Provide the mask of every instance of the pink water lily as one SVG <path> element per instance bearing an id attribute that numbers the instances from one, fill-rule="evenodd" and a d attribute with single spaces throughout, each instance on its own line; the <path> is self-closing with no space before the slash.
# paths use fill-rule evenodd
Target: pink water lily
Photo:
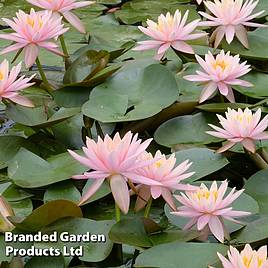
<path id="1" fill-rule="evenodd" d="M 245 64 L 248 62 L 240 63 L 239 55 L 231 56 L 229 51 L 226 53 L 222 50 L 215 58 L 210 51 L 205 56 L 205 61 L 200 56 L 196 55 L 196 58 L 203 70 L 201 71 L 196 71 L 197 75 L 190 75 L 184 76 L 185 79 L 190 81 L 197 82 L 201 83 L 204 87 L 199 100 L 200 103 L 204 101 L 213 97 L 218 90 L 223 96 L 225 96 L 230 102 L 234 103 L 235 101 L 232 86 L 237 85 L 247 87 L 252 87 L 253 85 L 249 82 L 240 79 L 240 77 L 250 72 L 250 65 Z"/>
<path id="2" fill-rule="evenodd" d="M 69 23 L 79 31 L 82 33 L 86 33 L 85 27 L 84 26 L 79 18 L 72 12 L 71 11 L 75 9 L 88 6 L 96 2 L 94 1 L 87 1 L 67 0 L 27 0 L 27 2 L 31 3 L 31 4 L 41 8 L 44 9 L 53 11 L 54 14 L 58 14 L 63 16 Z"/>
<path id="3" fill-rule="evenodd" d="M 156 49 L 157 52 L 155 58 L 160 59 L 164 56 L 165 52 L 171 47 L 176 50 L 181 52 L 193 54 L 194 53 L 193 49 L 186 41 L 200 38 L 206 35 L 206 33 L 193 33 L 197 26 L 200 20 L 198 19 L 186 24 L 189 12 L 188 9 L 183 17 L 178 9 L 173 16 L 169 12 L 165 15 L 161 14 L 158 18 L 158 22 L 156 23 L 151 20 L 147 20 L 147 28 L 140 26 L 138 27 L 142 32 L 154 40 L 139 41 L 137 47 L 133 50 L 139 51 L 152 49 Z"/>
<path id="4" fill-rule="evenodd" d="M 40 48 L 44 48 L 54 53 L 59 55 L 64 56 L 62 52 L 59 50 L 57 45 L 54 41 L 54 39 L 66 32 L 68 29 L 61 23 L 62 19 L 61 17 L 58 18 L 54 17 L 52 11 L 35 12 L 35 10 L 31 8 L 30 14 L 26 14 L 26 13 L 20 10 L 16 13 L 17 17 L 13 18 L 13 20 L 3 18 L 2 20 L 16 32 L 4 34 L 0 34 L 0 39 L 12 40 L 16 44 L 13 44 L 4 49 L 0 53 L 0 55 L 6 54 L 6 53 L 23 49 L 25 57 L 25 61 L 26 67 L 31 67 L 34 63 L 39 53 Z"/>
<path id="5" fill-rule="evenodd" d="M 151 138 L 143 142 L 138 139 L 138 135 L 133 135 L 130 131 L 121 139 L 118 132 L 112 140 L 107 134 L 103 140 L 99 137 L 97 144 L 94 140 L 87 138 L 87 147 L 83 147 L 83 149 L 85 156 L 81 156 L 73 151 L 69 150 L 68 151 L 77 161 L 94 171 L 86 172 L 82 175 L 73 176 L 74 179 L 91 179 L 95 180 L 93 184 L 82 198 L 79 203 L 81 205 L 88 201 L 92 196 L 101 186 L 106 179 L 109 181 L 112 193 L 116 203 L 122 211 L 122 212 L 127 213 L 129 208 L 130 196 L 128 186 L 128 180 L 135 183 L 156 184 L 154 180 L 145 177 L 134 172 L 139 168 L 141 168 L 150 164 L 156 160 L 150 160 L 144 161 L 139 158 L 145 151 L 152 140 Z"/>
<path id="6" fill-rule="evenodd" d="M 214 46 L 218 47 L 225 35 L 226 41 L 230 44 L 233 40 L 235 35 L 245 48 L 249 47 L 246 27 L 267 27 L 266 25 L 250 22 L 253 19 L 263 14 L 264 10 L 253 14 L 252 13 L 259 1 L 247 0 L 243 3 L 243 0 L 215 0 L 214 2 L 210 1 L 204 1 L 206 8 L 213 14 L 211 15 L 201 11 L 199 13 L 204 17 L 208 19 L 208 21 L 204 21 L 199 24 L 202 26 L 217 26 L 211 37 L 211 42 L 214 42 Z"/>
<path id="7" fill-rule="evenodd" d="M 232 189 L 230 193 L 226 195 L 228 184 L 226 180 L 222 182 L 219 188 L 218 187 L 216 181 L 214 181 L 209 190 L 206 185 L 202 183 L 197 191 L 186 191 L 186 194 L 182 193 L 179 195 L 175 195 L 175 197 L 183 206 L 176 208 L 179 210 L 176 212 L 171 212 L 172 214 L 186 218 L 190 218 L 190 220 L 184 228 L 185 229 L 189 229 L 193 226 L 196 225 L 199 231 L 203 230 L 208 233 L 211 232 L 220 242 L 224 243 L 224 237 L 228 237 L 228 230 L 226 230 L 223 220 L 229 220 L 239 224 L 239 222 L 233 218 L 243 217 L 251 214 L 248 212 L 240 211 L 236 211 L 232 209 L 231 204 L 242 194 L 244 190 L 240 190 L 235 192 L 235 188 Z"/>
<path id="8" fill-rule="evenodd" d="M 143 208 L 151 197 L 154 199 L 158 198 L 162 196 L 172 209 L 177 210 L 171 193 L 175 190 L 193 190 L 197 187 L 180 183 L 185 179 L 188 178 L 194 174 L 194 172 L 184 173 L 188 170 L 192 163 L 187 160 L 175 167 L 176 161 L 175 154 L 170 155 L 172 156 L 167 157 L 159 151 L 157 151 L 154 158 L 151 153 L 145 152 L 141 158 L 145 161 L 151 160 L 155 159 L 156 161 L 150 165 L 144 167 L 137 170 L 137 174 L 146 177 L 155 182 L 155 184 L 151 183 L 148 185 L 145 183 L 137 186 L 138 194 L 135 211 L 137 211 Z"/>
<path id="9" fill-rule="evenodd" d="M 5 59 L 0 65 L 0 101 L 3 99 L 8 99 L 12 101 L 13 102 L 20 104 L 24 106 L 32 107 L 34 106 L 32 102 L 28 99 L 27 98 L 20 95 L 20 91 L 31 86 L 35 84 L 36 83 L 30 83 L 30 82 L 35 75 L 32 76 L 26 79 L 24 75 L 18 78 L 21 68 L 21 63 L 20 63 L 16 66 L 12 67 L 12 68 L 9 72 L 9 62 Z"/>
<path id="10" fill-rule="evenodd" d="M 224 268 L 266 268 L 268 267 L 267 250 L 267 246 L 263 246 L 261 247 L 257 250 L 253 250 L 249 244 L 246 244 L 245 248 L 239 253 L 239 251 L 235 248 L 231 246 L 228 252 L 228 259 L 223 256 L 222 254 L 218 253 L 218 255 L 222 263 L 223 267 Z"/>
<path id="11" fill-rule="evenodd" d="M 13 224 L 7 219 L 7 217 L 12 216 L 14 216 L 14 214 L 13 210 L 9 204 L 5 199 L 4 197 L 0 195 L 0 232 L 3 232 L 10 231 L 15 228 Z"/>
<path id="12" fill-rule="evenodd" d="M 254 140 L 268 140 L 268 132 L 263 131 L 268 127 L 268 114 L 261 120 L 261 111 L 260 107 L 254 114 L 250 109 L 246 108 L 243 112 L 241 109 L 235 110 L 229 108 L 225 114 L 226 118 L 220 115 L 216 115 L 220 121 L 220 123 L 223 128 L 210 124 L 208 125 L 216 131 L 207 131 L 207 133 L 213 136 L 225 139 L 229 142 L 217 151 L 220 153 L 232 148 L 236 143 L 241 143 L 245 149 L 255 154 L 255 145 Z"/>

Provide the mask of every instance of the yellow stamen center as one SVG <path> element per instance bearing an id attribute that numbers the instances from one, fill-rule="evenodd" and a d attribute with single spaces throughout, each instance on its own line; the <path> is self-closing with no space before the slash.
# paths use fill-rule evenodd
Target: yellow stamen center
<path id="1" fill-rule="evenodd" d="M 164 23 L 165 23 L 162 19 L 158 19 L 157 29 L 160 31 L 163 31 L 164 29 Z M 169 26 L 172 26 L 174 21 L 174 19 L 172 15 L 171 15 L 167 17 L 166 16 L 166 21 Z"/>
<path id="2" fill-rule="evenodd" d="M 163 162 L 163 161 L 161 158 L 159 161 L 155 162 L 155 166 L 158 168 L 160 168 L 162 166 Z"/>
<path id="3" fill-rule="evenodd" d="M 198 200 L 204 199 L 208 199 L 207 200 L 212 196 L 214 199 L 216 201 L 218 197 L 218 191 L 211 191 L 204 189 L 200 189 L 202 190 L 197 191 L 196 196 Z"/>
<path id="4" fill-rule="evenodd" d="M 27 17 L 27 24 L 33 28 L 35 27 L 35 22 L 36 24 L 35 20 L 29 17 Z M 41 28 L 43 24 L 43 21 L 40 19 L 38 19 L 39 28 Z"/>
<path id="5" fill-rule="evenodd" d="M 1 71 L 0 73 L 0 80 L 1 82 L 4 78 L 4 75 Z"/>
<path id="6" fill-rule="evenodd" d="M 249 268 L 252 260 L 252 255 L 249 259 L 247 256 L 244 256 L 242 259 L 244 264 L 246 268 Z"/>
<path id="7" fill-rule="evenodd" d="M 214 64 L 213 63 L 213 67 L 215 70 L 218 66 L 219 67 L 223 70 L 224 70 L 230 65 L 223 60 L 216 60 Z"/>

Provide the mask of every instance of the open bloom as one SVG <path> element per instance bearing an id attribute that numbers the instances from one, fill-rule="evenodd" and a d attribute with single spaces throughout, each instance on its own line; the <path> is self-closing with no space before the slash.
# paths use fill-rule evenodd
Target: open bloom
<path id="1" fill-rule="evenodd" d="M 228 252 L 228 259 L 223 256 L 219 253 L 218 254 L 224 268 L 266 268 L 268 267 L 267 250 L 267 246 L 263 246 L 257 251 L 252 249 L 250 245 L 246 244 L 245 248 L 241 251 L 241 253 L 235 248 L 231 246 L 230 245 L 230 249 Z"/>
<path id="2" fill-rule="evenodd" d="M 10 52 L 15 51 L 22 49 L 24 50 L 26 67 L 31 67 L 34 63 L 39 53 L 39 48 L 44 48 L 56 54 L 63 56 L 63 53 L 57 48 L 57 44 L 53 40 L 68 30 L 61 22 L 62 18 L 56 18 L 51 11 L 36 12 L 32 8 L 29 15 L 20 10 L 16 13 L 17 17 L 12 20 L 3 18 L 2 20 L 15 31 L 14 33 L 0 34 L 0 39 L 12 40 L 16 43 L 13 44 L 4 49 L 0 52 L 0 55 Z"/>
<path id="3" fill-rule="evenodd" d="M 155 181 L 140 175 L 135 174 L 135 170 L 143 167 L 152 163 L 152 160 L 143 161 L 138 158 L 142 155 L 150 143 L 152 139 L 148 139 L 142 143 L 138 138 L 138 134 L 134 135 L 130 131 L 121 139 L 118 133 L 117 133 L 112 140 L 107 134 L 103 140 L 99 136 L 97 144 L 94 140 L 87 138 L 87 147 L 82 147 L 86 157 L 81 156 L 70 150 L 67 151 L 78 161 L 90 169 L 95 171 L 86 172 L 82 175 L 72 176 L 76 179 L 94 179 L 95 181 L 87 192 L 82 198 L 80 202 L 80 205 L 86 202 L 100 187 L 106 178 L 108 179 L 114 199 L 117 204 L 124 213 L 128 212 L 130 200 L 128 185 L 127 184 L 128 180 L 137 183 L 151 183 L 155 184 Z"/>
<path id="4" fill-rule="evenodd" d="M 223 147 L 218 150 L 218 152 L 223 152 L 229 149 L 237 143 L 241 143 L 247 150 L 253 153 L 255 152 L 255 147 L 254 140 L 264 140 L 268 139 L 268 133 L 264 131 L 268 126 L 268 114 L 260 121 L 261 117 L 261 111 L 260 107 L 253 115 L 252 111 L 247 108 L 243 111 L 239 108 L 238 111 L 229 108 L 225 114 L 226 118 L 220 115 L 216 115 L 220 121 L 220 123 L 223 128 L 218 127 L 214 125 L 210 124 L 208 125 L 217 131 L 207 131 L 207 133 L 213 136 L 226 139 L 229 141 Z"/>
<path id="5" fill-rule="evenodd" d="M 215 57 L 209 52 L 205 56 L 205 61 L 200 56 L 196 55 L 196 58 L 201 67 L 202 67 L 203 71 L 196 71 L 197 75 L 188 75 L 184 77 L 187 80 L 195 82 L 199 82 L 203 84 L 204 88 L 201 94 L 199 101 L 200 103 L 214 96 L 217 90 L 231 102 L 235 102 L 234 93 L 233 95 L 232 86 L 234 85 L 238 85 L 246 87 L 250 87 L 254 85 L 246 81 L 239 79 L 242 76 L 246 74 L 251 70 L 249 65 L 246 64 L 246 62 L 240 63 L 239 55 L 231 56 L 229 51 L 225 54 L 223 50 Z"/>
<path id="6" fill-rule="evenodd" d="M 209 190 L 203 182 L 198 190 L 190 192 L 186 191 L 186 194 L 176 195 L 175 197 L 183 206 L 177 208 L 179 211 L 170 213 L 183 217 L 191 219 L 183 229 L 188 229 L 196 224 L 199 231 L 204 230 L 208 235 L 209 230 L 220 242 L 224 242 L 224 237 L 228 237 L 228 232 L 224 225 L 223 219 L 229 220 L 234 222 L 239 223 L 234 217 L 241 217 L 246 216 L 250 214 L 249 212 L 237 211 L 233 210 L 230 206 L 234 200 L 235 200 L 241 195 L 244 190 L 236 191 L 234 187 L 229 194 L 225 197 L 224 196 L 226 193 L 228 185 L 227 181 L 223 181 L 219 188 L 218 187 L 216 181 L 214 181 Z"/>
<path id="7" fill-rule="evenodd" d="M 14 216 L 14 213 L 11 207 L 5 199 L 0 194 L 0 232 L 3 232 L 10 231 L 15 228 L 11 222 L 6 218 L 9 216 Z"/>
<path id="8" fill-rule="evenodd" d="M 225 36 L 226 40 L 229 44 L 234 40 L 234 35 L 247 49 L 249 45 L 248 43 L 247 32 L 246 27 L 267 27 L 261 24 L 251 22 L 249 21 L 257 17 L 262 14 L 264 10 L 254 14 L 251 14 L 257 5 L 259 1 L 247 0 L 243 3 L 243 0 L 215 0 L 214 2 L 208 1 L 203 2 L 207 8 L 214 16 L 211 15 L 204 12 L 199 12 L 202 16 L 208 19 L 208 21 L 202 22 L 201 21 L 200 25 L 207 26 L 217 26 L 211 37 L 211 42 L 214 42 L 214 46 L 217 47 Z"/>
<path id="9" fill-rule="evenodd" d="M 19 94 L 20 91 L 33 85 L 35 83 L 28 83 L 33 79 L 34 75 L 29 78 L 25 78 L 25 76 L 20 76 L 22 77 L 18 78 L 21 68 L 21 63 L 20 63 L 16 66 L 15 66 L 9 71 L 9 62 L 5 59 L 0 65 L 0 100 L 4 99 L 8 99 L 16 103 L 20 104 L 24 106 L 32 107 L 34 106 L 32 102 L 26 98 L 20 95 Z"/>
<path id="10" fill-rule="evenodd" d="M 142 209 L 151 196 L 155 199 L 159 198 L 161 195 L 173 210 L 177 210 L 175 204 L 173 200 L 172 193 L 173 190 L 195 190 L 196 187 L 180 183 L 184 179 L 188 178 L 194 174 L 194 172 L 184 173 L 188 170 L 192 163 L 189 163 L 189 160 L 186 160 L 176 167 L 175 166 L 176 161 L 175 154 L 173 154 L 168 158 L 159 151 L 157 151 L 154 158 L 151 153 L 145 152 L 141 158 L 145 161 L 151 160 L 155 159 L 155 162 L 150 165 L 137 170 L 137 174 L 141 175 L 150 179 L 156 183 L 154 184 L 150 182 L 150 186 L 145 183 L 137 186 L 138 194 L 136 205 L 136 210 Z"/>
<path id="11" fill-rule="evenodd" d="M 85 28 L 80 20 L 75 14 L 71 12 L 71 10 L 87 6 L 92 4 L 96 2 L 92 1 L 86 1 L 66 0 L 27 0 L 27 2 L 31 3 L 31 4 L 41 8 L 44 9 L 53 11 L 54 13 L 62 15 L 65 19 L 79 31 L 82 33 L 86 33 L 86 32 Z"/>
<path id="12" fill-rule="evenodd" d="M 151 20 L 147 20 L 147 28 L 140 26 L 139 25 L 139 29 L 145 34 L 152 38 L 154 40 L 139 41 L 137 47 L 133 49 L 139 51 L 153 49 L 157 49 L 156 59 L 161 59 L 164 55 L 167 50 L 171 47 L 178 51 L 193 54 L 194 52 L 191 46 L 185 42 L 189 40 L 197 39 L 206 35 L 206 33 L 192 33 L 196 28 L 200 20 L 195 20 L 186 25 L 186 23 L 188 16 L 188 12 L 187 10 L 183 17 L 181 13 L 178 9 L 173 17 L 169 12 L 165 15 L 161 14 L 158 18 L 158 23 L 156 23 Z"/>

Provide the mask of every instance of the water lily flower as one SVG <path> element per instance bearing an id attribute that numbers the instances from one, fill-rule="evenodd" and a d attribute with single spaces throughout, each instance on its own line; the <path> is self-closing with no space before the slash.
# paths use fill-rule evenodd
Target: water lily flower
<path id="1" fill-rule="evenodd" d="M 96 2 L 94 1 L 87 1 L 67 0 L 27 0 L 27 2 L 31 3 L 31 4 L 41 8 L 44 9 L 53 11 L 54 14 L 62 15 L 69 23 L 79 31 L 82 33 L 86 33 L 85 27 L 84 26 L 79 18 L 73 13 L 71 11 L 75 9 L 88 6 Z"/>
<path id="2" fill-rule="evenodd" d="M 139 51 L 152 49 L 156 49 L 157 51 L 155 58 L 159 60 L 163 57 L 166 51 L 171 47 L 176 50 L 181 52 L 193 54 L 194 53 L 193 49 L 186 41 L 200 38 L 206 35 L 206 33 L 192 33 L 196 28 L 200 20 L 198 19 L 186 24 L 187 19 L 189 11 L 186 11 L 183 17 L 181 13 L 178 9 L 173 16 L 169 12 L 165 15 L 161 14 L 158 18 L 158 22 L 156 23 L 148 19 L 147 22 L 148 27 L 146 28 L 141 26 L 137 27 L 145 34 L 152 38 L 154 40 L 139 41 L 137 47 L 133 50 Z"/>
<path id="3" fill-rule="evenodd" d="M 230 249 L 228 252 L 228 259 L 219 253 L 218 254 L 224 268 L 238 268 L 236 267 L 243 268 L 267 268 L 268 266 L 267 251 L 267 246 L 263 246 L 257 250 L 253 250 L 249 244 L 246 244 L 245 248 L 239 253 L 239 251 L 235 248 L 231 246 L 230 245 Z"/>
<path id="4" fill-rule="evenodd" d="M 204 17 L 208 19 L 208 21 L 204 21 L 200 23 L 200 26 L 217 26 L 211 37 L 211 42 L 214 42 L 214 46 L 218 47 L 225 35 L 226 41 L 230 44 L 233 40 L 235 35 L 240 42 L 241 42 L 243 46 L 247 48 L 249 47 L 246 27 L 267 27 L 266 25 L 250 22 L 253 19 L 261 15 L 265 10 L 252 14 L 259 1 L 247 0 L 243 3 L 243 0 L 215 0 L 214 2 L 210 1 L 205 1 L 204 3 L 207 8 L 214 16 L 201 11 L 199 13 Z"/>
<path id="5" fill-rule="evenodd" d="M 20 95 L 19 94 L 20 91 L 31 86 L 36 83 L 30 83 L 30 82 L 35 75 L 32 76 L 26 79 L 24 75 L 19 78 L 18 77 L 19 74 L 21 69 L 21 63 L 20 63 L 16 66 L 12 67 L 12 68 L 9 72 L 9 62 L 5 59 L 0 65 L 0 101 L 3 99 L 8 99 L 16 103 L 20 104 L 24 106 L 32 107 L 34 106 L 32 102 L 26 98 Z"/>
<path id="6" fill-rule="evenodd" d="M 63 27 L 65 26 L 61 23 L 62 19 L 61 17 L 58 18 L 54 17 L 52 11 L 35 12 L 35 10 L 31 8 L 30 14 L 26 14 L 26 13 L 20 10 L 16 13 L 17 17 L 12 20 L 3 18 L 2 20 L 15 31 L 14 33 L 0 34 L 0 39 L 12 40 L 16 43 L 13 44 L 4 49 L 0 52 L 0 55 L 6 54 L 6 53 L 23 49 L 24 50 L 25 60 L 26 67 L 31 67 L 34 63 L 38 56 L 40 48 L 44 48 L 54 53 L 63 56 L 65 55 L 59 50 L 57 45 L 54 41 L 54 39 L 66 32 L 69 29 Z"/>
<path id="7" fill-rule="evenodd" d="M 227 139 L 228 142 L 221 148 L 217 152 L 221 153 L 229 149 L 237 143 L 241 143 L 245 149 L 255 154 L 255 145 L 254 140 L 264 140 L 268 139 L 268 133 L 264 131 L 268 126 L 268 114 L 260 121 L 261 117 L 261 111 L 260 107 L 254 114 L 250 109 L 246 108 L 243 112 L 241 109 L 236 110 L 228 108 L 227 112 L 225 114 L 226 118 L 220 115 L 216 115 L 220 121 L 220 123 L 223 128 L 221 128 L 211 124 L 208 125 L 216 131 L 207 131 L 206 133 L 219 138 Z"/>
<path id="8" fill-rule="evenodd" d="M 202 71 L 196 71 L 197 75 L 190 75 L 184 76 L 185 79 L 191 81 L 196 82 L 200 82 L 204 87 L 199 100 L 200 103 L 204 101 L 213 97 L 217 91 L 217 90 L 231 102 L 234 104 L 235 100 L 232 88 L 233 85 L 237 85 L 247 87 L 252 87 L 253 85 L 249 82 L 239 79 L 242 76 L 250 72 L 250 65 L 245 64 L 248 62 L 240 63 L 239 55 L 231 56 L 229 51 L 225 54 L 223 50 L 215 58 L 210 51 L 205 56 L 205 61 L 200 56 L 196 55 L 196 59 L 202 68 Z"/>
<path id="9" fill-rule="evenodd" d="M 145 161 L 156 159 L 157 160 L 150 165 L 144 167 L 137 170 L 137 174 L 141 175 L 150 179 L 156 182 L 156 184 L 151 183 L 148 185 L 145 183 L 137 186 L 138 196 L 135 210 L 137 211 L 141 209 L 146 205 L 146 200 L 147 202 L 151 196 L 154 199 L 158 199 L 161 195 L 173 210 L 176 210 L 176 206 L 173 200 L 172 191 L 177 190 L 194 190 L 197 188 L 190 185 L 182 184 L 181 181 L 191 176 L 195 173 L 193 172 L 184 173 L 188 170 L 192 163 L 187 160 L 175 167 L 176 161 L 175 154 L 170 155 L 172 156 L 167 157 L 159 151 L 157 151 L 154 158 L 151 153 L 146 152 L 142 155 L 141 159 Z"/>
<path id="10" fill-rule="evenodd" d="M 203 230 L 208 236 L 209 230 L 220 242 L 224 243 L 224 237 L 228 238 L 228 232 L 225 227 L 223 221 L 224 219 L 239 223 L 235 218 L 250 215 L 249 212 L 240 211 L 236 211 L 232 209 L 231 204 L 241 195 L 244 190 L 240 190 L 235 192 L 235 188 L 232 189 L 230 193 L 225 196 L 227 190 L 228 184 L 226 180 L 222 182 L 219 188 L 218 187 L 216 181 L 214 181 L 209 190 L 206 185 L 202 183 L 197 191 L 186 191 L 186 194 L 182 193 L 179 195 L 175 195 L 175 197 L 183 206 L 177 208 L 178 212 L 170 212 L 173 214 L 183 217 L 192 219 L 185 225 L 184 229 L 189 229 L 196 224 L 199 231 Z"/>
<path id="11" fill-rule="evenodd" d="M 118 132 L 112 140 L 107 134 L 103 140 L 99 137 L 97 143 L 88 137 L 86 143 L 87 147 L 83 147 L 83 150 L 86 156 L 81 156 L 73 151 L 68 150 L 71 155 L 78 161 L 90 169 L 95 171 L 86 172 L 82 175 L 73 176 L 74 179 L 91 179 L 95 180 L 94 182 L 85 195 L 81 199 L 79 204 L 81 205 L 91 198 L 94 193 L 98 190 L 106 179 L 109 181 L 112 193 L 116 203 L 125 214 L 128 212 L 130 200 L 130 196 L 128 186 L 128 180 L 137 183 L 155 184 L 155 181 L 137 174 L 134 172 L 139 168 L 141 168 L 150 164 L 156 160 L 150 160 L 144 161 L 139 158 L 144 152 L 152 140 L 151 138 L 142 143 L 137 134 L 133 136 L 132 132 L 129 132 L 121 139 Z"/>
<path id="12" fill-rule="evenodd" d="M 11 222 L 6 218 L 9 216 L 14 216 L 14 214 L 13 210 L 4 197 L 0 195 L 0 232 L 3 232 L 10 231 L 15 228 Z"/>

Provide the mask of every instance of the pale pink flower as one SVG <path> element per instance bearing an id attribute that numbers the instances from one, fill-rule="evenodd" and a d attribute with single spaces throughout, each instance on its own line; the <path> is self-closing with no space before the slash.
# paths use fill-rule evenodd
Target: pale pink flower
<path id="1" fill-rule="evenodd" d="M 4 197 L 0 195 L 0 232 L 3 232 L 10 231 L 15 228 L 11 222 L 7 219 L 7 217 L 12 216 L 14 216 L 14 214 L 13 210 Z"/>
<path id="2" fill-rule="evenodd" d="M 220 115 L 216 115 L 220 121 L 220 123 L 223 128 L 218 127 L 214 125 L 210 124 L 208 125 L 217 131 L 207 131 L 206 133 L 210 134 L 210 135 L 228 140 L 228 143 L 218 150 L 219 153 L 223 152 L 229 149 L 237 143 L 241 143 L 247 150 L 253 153 L 255 152 L 255 145 L 254 140 L 264 140 L 268 139 L 268 133 L 264 131 L 268 126 L 268 114 L 260 121 L 261 117 L 261 110 L 260 108 L 253 114 L 251 110 L 247 108 L 243 111 L 239 108 L 238 111 L 228 108 L 227 112 L 225 112 L 226 118 Z"/>
<path id="3" fill-rule="evenodd" d="M 148 27 L 146 28 L 141 26 L 137 27 L 145 34 L 152 38 L 154 40 L 139 41 L 137 47 L 133 50 L 139 51 L 152 49 L 156 49 L 157 51 L 155 58 L 160 59 L 164 56 L 165 52 L 171 47 L 176 50 L 181 52 L 193 54 L 194 53 L 193 49 L 186 41 L 200 38 L 206 35 L 206 33 L 192 33 L 196 28 L 200 20 L 198 19 L 186 24 L 188 16 L 188 9 L 182 18 L 181 12 L 178 9 L 173 17 L 169 12 L 165 15 L 161 14 L 158 18 L 158 22 L 156 23 L 148 19 L 147 22 Z"/>
<path id="4" fill-rule="evenodd" d="M 240 63 L 239 55 L 231 56 L 229 51 L 225 54 L 223 50 L 215 57 L 209 52 L 205 56 L 205 61 L 200 56 L 196 55 L 196 58 L 203 70 L 201 71 L 196 71 L 197 75 L 190 75 L 184 76 L 185 79 L 191 81 L 196 82 L 200 82 L 204 87 L 201 93 L 199 100 L 200 103 L 212 97 L 216 94 L 217 90 L 231 102 L 234 104 L 235 100 L 232 88 L 233 85 L 237 85 L 247 87 L 252 87 L 253 85 L 246 81 L 239 79 L 242 76 L 246 74 L 251 70 L 249 65 L 246 64 L 246 62 Z"/>
<path id="5" fill-rule="evenodd" d="M 192 163 L 189 163 L 189 160 L 186 160 L 176 167 L 175 168 L 176 161 L 175 154 L 173 154 L 167 158 L 166 156 L 159 151 L 157 151 L 154 158 L 151 153 L 146 152 L 142 155 L 141 159 L 145 161 L 151 160 L 155 159 L 155 162 L 150 165 L 137 170 L 137 174 L 141 175 L 152 180 L 156 182 L 155 184 L 151 183 L 148 185 L 145 183 L 136 186 L 138 192 L 138 196 L 135 210 L 139 210 L 144 207 L 151 196 L 155 199 L 159 198 L 161 195 L 173 210 L 177 210 L 172 196 L 172 191 L 177 190 L 195 190 L 196 187 L 180 183 L 181 181 L 192 176 L 195 172 L 184 173 L 188 170 Z"/>
<path id="6" fill-rule="evenodd" d="M 228 252 L 228 259 L 219 253 L 218 254 L 224 268 L 266 268 L 268 267 L 267 250 L 267 246 L 263 246 L 257 250 L 253 250 L 249 244 L 246 244 L 245 248 L 239 253 L 239 251 L 235 248 L 231 246 L 230 245 L 230 249 Z"/>
<path id="7" fill-rule="evenodd" d="M 247 32 L 246 27 L 267 27 L 266 25 L 250 22 L 253 19 L 257 17 L 262 14 L 264 10 L 254 14 L 251 14 L 257 5 L 259 1 L 247 0 L 243 3 L 243 0 L 215 0 L 214 2 L 208 1 L 203 2 L 210 11 L 214 16 L 208 14 L 204 12 L 199 12 L 202 16 L 208 19 L 208 21 L 204 21 L 200 23 L 200 26 L 217 26 L 211 37 L 211 42 L 214 42 L 214 46 L 217 47 L 225 36 L 226 40 L 229 44 L 234 40 L 234 35 L 247 49 L 249 45 L 248 43 Z"/>
<path id="8" fill-rule="evenodd" d="M 128 212 L 130 200 L 130 196 L 128 186 L 128 180 L 137 183 L 155 184 L 155 181 L 137 174 L 134 171 L 138 169 L 150 164 L 155 160 L 144 161 L 139 159 L 140 155 L 142 155 L 152 140 L 151 138 L 142 143 L 138 138 L 138 134 L 134 135 L 130 131 L 121 139 L 118 133 L 117 133 L 112 140 L 107 134 L 103 140 L 99 136 L 97 144 L 94 140 L 87 138 L 87 147 L 82 147 L 86 157 L 81 156 L 70 150 L 67 151 L 78 161 L 90 169 L 95 171 L 86 172 L 82 175 L 72 176 L 76 179 L 94 179 L 95 181 L 87 192 L 82 198 L 79 204 L 84 204 L 101 186 L 105 179 L 108 179 L 114 199 L 117 204 L 124 213 Z"/>
<path id="9" fill-rule="evenodd" d="M 53 11 L 54 14 L 62 15 L 65 19 L 79 31 L 82 33 L 86 33 L 85 27 L 84 26 L 79 18 L 73 13 L 70 11 L 72 10 L 83 7 L 88 6 L 96 2 L 94 1 L 87 1 L 67 0 L 28 0 L 26 1 L 40 8 Z"/>
<path id="10" fill-rule="evenodd" d="M 229 194 L 225 198 L 224 196 L 226 193 L 228 185 L 227 181 L 223 181 L 219 188 L 218 187 L 216 181 L 214 181 L 209 190 L 203 182 L 197 191 L 186 191 L 186 194 L 182 193 L 179 195 L 175 195 L 175 197 L 183 206 L 177 208 L 179 211 L 170 213 L 183 217 L 191 219 L 183 229 L 189 229 L 196 224 L 199 231 L 204 230 L 208 235 L 209 231 L 221 242 L 224 242 L 224 237 L 229 237 L 228 232 L 225 227 L 223 220 L 229 220 L 239 224 L 239 222 L 233 218 L 246 216 L 250 214 L 249 212 L 239 211 L 235 211 L 230 206 L 234 200 L 235 200 L 241 195 L 244 190 L 236 191 L 234 187 Z"/>
<path id="11" fill-rule="evenodd" d="M 200 5 L 203 1 L 204 0 L 196 0 L 196 2 Z"/>
<path id="12" fill-rule="evenodd" d="M 25 60 L 26 67 L 31 67 L 34 63 L 39 53 L 39 48 L 44 48 L 54 53 L 63 56 L 65 55 L 59 50 L 57 45 L 53 40 L 67 31 L 68 29 L 61 23 L 62 19 L 61 17 L 58 18 L 54 17 L 51 11 L 36 12 L 32 8 L 29 15 L 20 10 L 16 13 L 17 17 L 13 18 L 13 20 L 3 18 L 2 20 L 15 31 L 14 33 L 0 34 L 0 39 L 4 39 L 13 41 L 16 43 L 9 46 L 0 52 L 0 55 L 10 52 L 15 51 L 22 49 L 24 50 Z"/>
<path id="13" fill-rule="evenodd" d="M 32 107 L 34 106 L 32 102 L 26 98 L 20 95 L 19 94 L 20 91 L 31 86 L 36 83 L 29 83 L 35 75 L 34 75 L 29 78 L 25 78 L 25 76 L 24 75 L 19 78 L 18 77 L 19 74 L 21 69 L 21 63 L 20 63 L 16 66 L 14 66 L 9 72 L 9 62 L 5 59 L 0 65 L 0 101 L 3 99 L 8 99 L 16 103 L 20 104 L 24 106 Z"/>

